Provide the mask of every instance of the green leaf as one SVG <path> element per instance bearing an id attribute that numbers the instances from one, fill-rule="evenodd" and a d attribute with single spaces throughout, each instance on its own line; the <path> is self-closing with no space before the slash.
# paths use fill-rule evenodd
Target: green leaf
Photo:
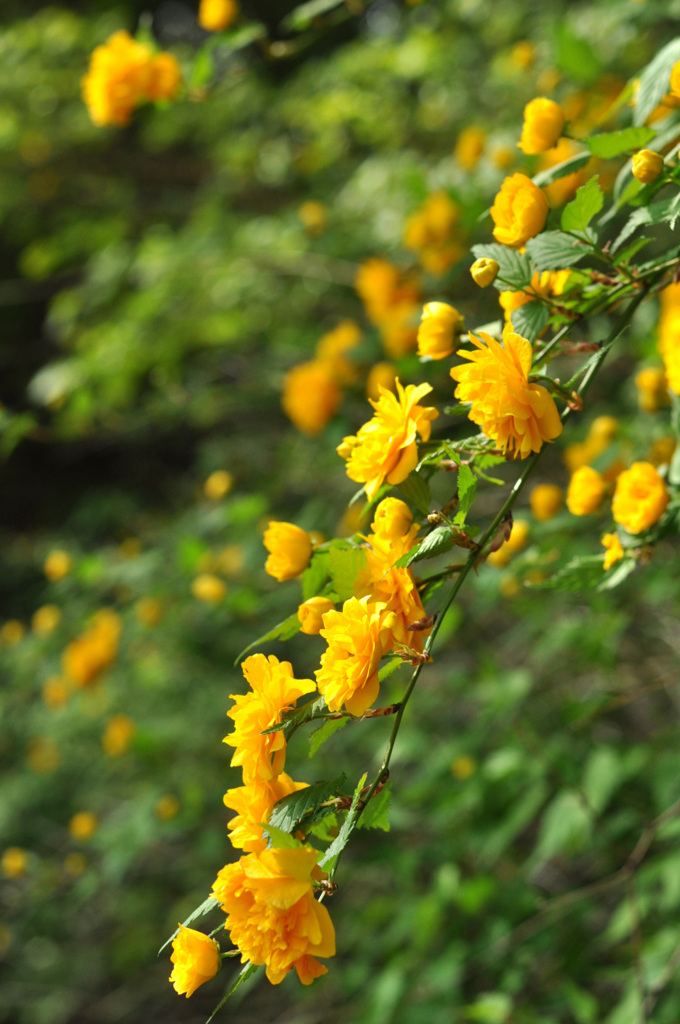
<path id="1" fill-rule="evenodd" d="M 276 640 L 284 641 L 289 639 L 299 631 L 301 625 L 296 612 L 264 634 L 250 643 L 237 657 L 234 664 L 238 665 L 245 655 L 256 646 Z"/>
<path id="2" fill-rule="evenodd" d="M 456 417 L 461 416 L 468 416 L 470 409 L 470 403 L 466 404 L 458 404 L 454 406 L 446 406 L 443 410 L 445 414 Z M 447 454 L 442 450 L 440 450 L 439 454 Z"/>
<path id="3" fill-rule="evenodd" d="M 375 828 L 380 829 L 386 832 L 390 831 L 389 813 L 391 798 L 391 783 L 388 781 L 381 790 L 379 794 L 371 799 L 364 809 L 358 821 L 358 828 L 366 829 Z"/>
<path id="4" fill-rule="evenodd" d="M 454 520 L 455 526 L 464 527 L 467 514 L 473 503 L 477 489 L 477 480 L 469 465 L 460 465 L 458 473 L 458 494 L 459 506 Z"/>
<path id="5" fill-rule="evenodd" d="M 578 591 L 592 588 L 602 581 L 603 571 L 603 564 L 602 555 L 581 556 L 573 559 L 548 579 L 536 584 L 530 584 L 531 588 L 564 590 L 569 591 Z"/>
<path id="6" fill-rule="evenodd" d="M 269 824 L 288 833 L 292 833 L 299 827 L 304 827 L 304 819 L 311 816 L 318 810 L 320 805 L 340 794 L 339 790 L 346 780 L 346 775 L 343 773 L 333 780 L 319 782 L 289 795 L 277 802 L 270 815 Z"/>
<path id="7" fill-rule="evenodd" d="M 593 251 L 593 246 L 587 242 L 581 242 L 559 231 L 547 231 L 529 240 L 526 247 L 526 251 L 538 271 L 566 269 L 573 266 Z"/>
<path id="8" fill-rule="evenodd" d="M 593 751 L 586 763 L 583 779 L 582 789 L 588 803 L 595 813 L 599 815 L 606 807 L 614 791 L 623 779 L 625 775 L 625 770 L 617 753 L 612 747 L 602 746 Z"/>
<path id="9" fill-rule="evenodd" d="M 422 540 L 395 562 L 394 567 L 399 568 L 406 568 L 414 562 L 437 555 L 451 548 L 453 544 L 451 527 L 446 526 L 439 526 L 434 529 Z"/>
<path id="10" fill-rule="evenodd" d="M 276 826 L 270 823 L 261 823 L 262 829 L 268 836 L 271 841 L 272 848 L 300 848 L 303 844 L 292 835 Z"/>
<path id="11" fill-rule="evenodd" d="M 544 187 L 552 183 L 557 180 L 576 172 L 585 166 L 591 158 L 591 152 L 584 151 L 584 152 L 571 157 L 533 176 L 532 181 L 539 187 Z"/>
<path id="12" fill-rule="evenodd" d="M 550 310 L 545 304 L 538 301 L 531 301 L 512 311 L 511 316 L 512 327 L 516 332 L 533 343 L 548 324 L 550 317 Z"/>
<path id="13" fill-rule="evenodd" d="M 613 589 L 625 580 L 635 569 L 637 564 L 633 558 L 624 558 L 613 566 L 606 574 L 596 589 L 599 591 L 604 591 Z"/>
<path id="14" fill-rule="evenodd" d="M 399 489 L 407 500 L 413 504 L 423 515 L 427 515 L 430 510 L 431 497 L 429 487 L 426 481 L 416 473 L 411 473 L 408 478 L 399 484 Z"/>
<path id="15" fill-rule="evenodd" d="M 602 65 L 593 47 L 584 39 L 575 35 L 565 19 L 561 18 L 557 22 L 555 36 L 555 59 L 557 66 L 571 78 L 580 82 L 587 83 L 595 81 L 601 73 Z"/>
<path id="16" fill-rule="evenodd" d="M 231 995 L 247 980 L 260 970 L 259 966 L 255 965 L 248 961 L 242 968 L 234 982 L 229 988 L 220 1002 L 215 1008 L 205 1023 L 208 1024 L 212 1021 L 218 1012 L 224 1005 Z"/>
<path id="17" fill-rule="evenodd" d="M 188 81 L 189 88 L 195 89 L 205 86 L 212 80 L 215 70 L 213 54 L 210 47 L 206 46 L 199 50 L 195 57 Z"/>
<path id="18" fill-rule="evenodd" d="M 680 214 L 680 193 L 675 196 L 641 207 L 633 211 L 611 248 L 611 252 L 616 252 L 638 227 L 645 225 L 653 225 L 668 222 L 674 223 Z"/>
<path id="19" fill-rule="evenodd" d="M 310 564 L 306 570 L 302 573 L 302 584 L 303 598 L 305 601 L 312 597 L 319 595 L 323 589 L 328 577 L 328 561 L 329 555 L 328 551 L 320 551 L 313 554 Z"/>
<path id="20" fill-rule="evenodd" d="M 232 51 L 243 49 L 259 39 L 266 38 L 267 34 L 267 28 L 261 23 L 253 21 L 249 21 L 246 25 L 236 28 L 229 32 L 222 33 L 215 37 L 218 42 L 221 50 L 228 49 Z"/>
<path id="21" fill-rule="evenodd" d="M 621 153 L 642 148 L 656 135 L 655 129 L 644 126 L 632 127 L 618 131 L 594 135 L 584 141 L 593 155 L 606 159 L 613 158 Z"/>
<path id="22" fill-rule="evenodd" d="M 330 737 L 345 726 L 350 719 L 344 717 L 342 718 L 329 719 L 310 735 L 309 740 L 309 757 L 311 758 Z"/>
<path id="23" fill-rule="evenodd" d="M 669 91 L 670 83 L 670 74 L 674 65 L 680 58 L 680 36 L 667 44 L 646 67 L 641 74 L 635 103 L 634 118 L 635 124 L 640 126 L 644 125 L 648 117 Z"/>
<path id="24" fill-rule="evenodd" d="M 557 794 L 544 813 L 541 822 L 538 841 L 533 859 L 539 862 L 547 860 L 557 854 L 574 854 L 584 848 L 591 836 L 591 815 L 580 794 L 574 790 L 566 789 Z"/>
<path id="25" fill-rule="evenodd" d="M 332 546 L 329 550 L 328 563 L 328 572 L 332 581 L 333 591 L 337 596 L 338 602 L 343 602 L 353 596 L 355 592 L 355 582 L 358 574 L 366 565 L 366 549 L 362 547 L 336 547 Z"/>
<path id="26" fill-rule="evenodd" d="M 584 232 L 596 214 L 600 212 L 604 203 L 604 195 L 596 177 L 593 177 L 577 190 L 575 198 L 564 208 L 561 218 L 561 226 L 564 231 Z"/>
<path id="27" fill-rule="evenodd" d="M 398 657 L 390 657 L 387 661 L 379 670 L 379 681 L 382 683 L 387 679 L 398 669 L 403 665 L 403 661 Z"/>
<path id="28" fill-rule="evenodd" d="M 499 266 L 499 272 L 495 283 L 498 290 L 508 290 L 508 286 L 513 290 L 520 290 L 529 285 L 534 271 L 529 258 L 513 249 L 498 243 L 485 244 L 472 246 L 472 251 L 476 258 L 489 258 L 495 260 Z"/>
<path id="29" fill-rule="evenodd" d="M 339 857 L 346 846 L 354 827 L 353 820 L 354 812 L 359 801 L 367 776 L 365 772 L 359 780 L 355 789 L 351 805 L 344 822 L 337 837 L 328 848 L 319 863 L 320 868 L 328 871 L 331 879 Z"/>
<path id="30" fill-rule="evenodd" d="M 326 709 L 325 700 L 315 692 L 311 694 L 305 694 L 299 699 L 303 702 L 291 710 L 283 714 L 280 722 L 262 731 L 261 735 L 267 735 L 292 726 L 296 728 L 318 716 Z"/>
<path id="31" fill-rule="evenodd" d="M 202 904 L 193 911 L 182 923 L 183 927 L 188 927 L 200 917 L 205 915 L 220 905 L 219 901 L 210 895 Z M 159 955 L 174 939 L 179 933 L 179 927 L 173 933 L 160 948 L 157 955 Z"/>
<path id="32" fill-rule="evenodd" d="M 302 31 L 309 27 L 315 18 L 344 4 L 344 0 L 308 0 L 308 2 L 302 4 L 285 17 L 282 22 L 282 26 L 289 31 Z"/>

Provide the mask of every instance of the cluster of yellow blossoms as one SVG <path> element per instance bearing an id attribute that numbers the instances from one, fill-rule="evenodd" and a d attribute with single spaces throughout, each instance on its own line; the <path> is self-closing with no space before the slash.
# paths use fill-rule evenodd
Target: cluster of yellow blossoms
<path id="1" fill-rule="evenodd" d="M 421 207 L 407 219 L 402 242 L 406 248 L 417 253 L 422 267 L 428 272 L 436 276 L 442 275 L 465 254 L 462 236 L 459 229 L 460 211 L 457 205 L 445 191 L 440 191 L 430 194 Z"/>
<path id="2" fill-rule="evenodd" d="M 149 45 L 136 41 L 125 31 L 118 31 L 92 53 L 88 72 L 82 83 L 83 98 L 87 106 L 91 119 L 96 126 L 124 126 L 128 124 L 134 110 L 144 102 L 174 99 L 179 89 L 182 77 L 178 61 L 172 54 L 165 52 L 155 53 Z"/>
<path id="3" fill-rule="evenodd" d="M 386 354 L 391 358 L 400 358 L 413 349 L 416 341 L 418 312 L 421 299 L 420 286 L 413 276 L 402 271 L 386 259 L 375 257 L 366 261 L 360 266 L 355 279 L 355 288 L 363 303 L 368 320 L 378 328 Z"/>
<path id="4" fill-rule="evenodd" d="M 297 365 L 286 374 L 283 387 L 282 406 L 286 414 L 299 430 L 311 436 L 319 434 L 339 408 L 342 397 L 342 388 L 356 380 L 357 369 L 347 356 L 361 341 L 361 331 L 355 322 L 349 319 L 343 321 L 318 341 L 314 359 Z"/>

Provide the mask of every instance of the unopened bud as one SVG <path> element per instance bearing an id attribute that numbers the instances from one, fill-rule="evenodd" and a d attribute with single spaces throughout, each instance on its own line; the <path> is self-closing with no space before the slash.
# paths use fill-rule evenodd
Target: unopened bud
<path id="1" fill-rule="evenodd" d="M 476 284 L 481 287 L 486 287 L 492 284 L 498 274 L 499 268 L 499 264 L 495 260 L 488 258 L 480 258 L 473 263 L 470 269 L 471 276 Z"/>
<path id="2" fill-rule="evenodd" d="M 644 184 L 649 184 L 656 180 L 662 171 L 664 162 L 663 157 L 658 153 L 647 149 L 643 149 L 634 155 L 632 161 L 632 174 L 639 181 Z"/>

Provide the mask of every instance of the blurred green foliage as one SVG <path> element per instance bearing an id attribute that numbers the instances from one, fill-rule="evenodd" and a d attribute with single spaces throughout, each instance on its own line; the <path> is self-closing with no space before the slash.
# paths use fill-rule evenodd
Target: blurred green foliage
<path id="1" fill-rule="evenodd" d="M 383 352 L 352 288 L 357 263 L 379 253 L 410 267 L 401 239 L 405 221 L 433 190 L 444 189 L 459 203 L 465 237 L 488 242 L 487 226 L 478 222 L 504 175 L 497 152 L 514 149 L 523 107 L 554 68 L 575 110 L 625 83 L 677 29 L 678 5 L 622 0 L 552 4 L 533 10 L 512 0 L 427 0 L 416 7 L 378 0 L 353 17 L 326 15 L 291 30 L 264 4 L 243 7 L 246 17 L 266 24 L 268 37 L 240 48 L 218 40 L 206 65 L 191 6 L 159 4 L 151 24 L 158 41 L 179 55 L 190 85 L 173 107 L 143 109 L 126 130 L 93 128 L 78 92 L 91 50 L 118 27 L 136 28 L 137 6 L 11 7 L 0 33 L 0 194 L 2 473 L 0 616 L 27 625 L 38 606 L 55 604 L 63 617 L 50 635 L 2 633 L 0 846 L 27 850 L 26 871 L 0 880 L 0 1020 L 20 1024 L 204 1019 L 217 1001 L 215 983 L 185 1003 L 167 986 L 168 962 L 153 959 L 165 936 L 202 900 L 228 851 L 222 793 L 238 781 L 222 745 L 229 694 L 244 688 L 233 662 L 244 645 L 296 610 L 297 583 L 276 586 L 263 572 L 261 530 L 268 514 L 334 535 L 352 492 L 333 447 L 365 419 L 364 372 Z M 391 832 L 359 832 L 345 857 L 331 905 L 340 950 L 327 978 L 303 993 L 291 978 L 278 991 L 262 986 L 231 1011 L 233 1019 L 412 1024 L 419 1021 L 495 1024 L 676 1024 L 680 1016 L 678 819 L 649 826 L 680 797 L 677 622 L 680 603 L 676 545 L 662 541 L 654 560 L 612 592 L 548 592 L 535 585 L 555 560 L 598 548 L 592 524 L 565 514 L 549 524 L 532 523 L 530 544 L 505 571 L 484 570 L 442 629 L 435 659 L 407 716 L 393 763 Z M 284 373 L 311 355 L 320 336 L 348 316 L 362 323 L 361 376 L 320 439 L 296 434 L 279 408 Z M 592 409 L 618 417 L 620 450 L 639 452 L 669 433 L 667 410 L 640 417 L 632 377 L 638 364 L 655 353 L 655 309 L 649 304 L 593 391 Z M 101 607 L 114 607 L 123 621 L 119 653 L 104 675 L 57 707 L 42 697 L 45 681 L 60 674 L 61 654 Z M 307 765 L 304 738 L 296 739 L 288 759 L 295 778 L 358 777 L 380 753 L 390 725 L 379 720 L 345 728 Z M 454 297 L 472 324 L 498 317 L 494 298 L 470 284 L 465 258 L 440 279 L 423 275 L 424 297 Z M 472 173 L 452 157 L 455 141 L 469 124 L 486 131 L 486 151 Z M 299 638 L 274 650 L 307 676 L 317 665 L 321 642 Z M 136 727 L 128 750 L 107 755 L 101 741 L 112 715 L 128 715 Z M 192 581 L 204 571 L 225 579 L 228 593 L 214 607 L 192 596 Z M 325 204 L 329 225 L 318 237 L 306 231 L 297 210 L 310 198 Z M 55 548 L 71 553 L 74 571 L 55 583 L 44 580 L 43 559 Z M 203 480 L 217 468 L 233 474 L 234 488 L 219 501 L 204 496 Z M 68 822 L 82 810 L 95 814 L 100 824 L 89 840 L 73 839 Z M 557 450 L 546 460 L 542 478 L 564 485 L 567 475 Z M 410 355 L 398 363 L 402 379 L 421 380 L 419 363 Z M 434 382 L 439 407 L 453 401 L 445 370 Z M 534 56 L 523 69 L 514 46 L 528 39 Z M 142 599 L 157 601 L 158 622 L 144 621 Z M 388 700 L 400 695 L 400 673 L 385 683 Z M 495 509 L 492 492 L 474 507 L 482 514 Z M 568 440 L 585 438 L 590 412 Z"/>

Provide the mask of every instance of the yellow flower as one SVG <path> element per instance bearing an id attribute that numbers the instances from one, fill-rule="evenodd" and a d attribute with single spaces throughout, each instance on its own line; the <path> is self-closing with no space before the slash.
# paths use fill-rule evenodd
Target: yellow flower
<path id="1" fill-rule="evenodd" d="M 337 327 L 323 336 L 316 345 L 316 359 L 325 365 L 336 382 L 342 385 L 352 383 L 357 377 L 357 367 L 346 358 L 346 354 L 356 347 L 361 339 L 361 331 L 356 322 L 349 318 L 340 322 Z"/>
<path id="2" fill-rule="evenodd" d="M 371 402 L 375 410 L 374 417 L 360 428 L 356 436 L 346 436 L 338 449 L 338 454 L 347 461 L 346 471 L 350 479 L 364 484 L 367 497 L 372 500 L 384 481 L 393 484 L 401 483 L 417 465 L 418 459 L 416 435 L 427 441 L 431 433 L 431 422 L 439 415 L 437 409 L 418 405 L 419 400 L 431 392 L 430 384 L 409 385 L 404 389 L 397 378 L 397 396 L 381 387 L 379 400 Z"/>
<path id="3" fill-rule="evenodd" d="M 553 518 L 561 508 L 564 498 L 562 489 L 556 485 L 550 484 L 539 484 L 534 487 L 531 492 L 529 497 L 530 507 L 535 519 L 539 521 L 547 521 Z"/>
<path id="4" fill-rule="evenodd" d="M 311 436 L 318 435 L 337 411 L 341 401 L 341 394 L 331 368 L 327 363 L 316 359 L 296 365 L 285 375 L 281 404 L 284 411 L 298 430 Z"/>
<path id="5" fill-rule="evenodd" d="M 331 711 L 338 711 L 344 706 L 352 715 L 361 716 L 378 696 L 379 688 L 378 670 L 381 658 L 388 652 L 393 644 L 392 628 L 395 622 L 395 616 L 385 611 L 384 605 L 371 602 L 367 596 L 360 600 L 355 597 L 346 600 L 341 611 L 330 611 L 323 616 L 324 628 L 319 632 L 329 644 L 321 659 L 321 667 L 315 673 L 319 690 Z"/>
<path id="6" fill-rule="evenodd" d="M 568 488 L 566 502 L 568 510 L 574 515 L 579 516 L 587 515 L 595 512 L 601 503 L 605 490 L 605 483 L 601 474 L 589 466 L 581 466 L 572 476 Z"/>
<path id="7" fill-rule="evenodd" d="M 668 287 L 661 294 L 662 313 L 659 324 L 659 340 L 661 353 L 666 371 L 669 387 L 676 394 L 680 394 L 680 306 L 674 292 Z"/>
<path id="8" fill-rule="evenodd" d="M 513 522 L 510 535 L 498 550 L 489 554 L 487 558 L 488 563 L 497 568 L 503 568 L 509 564 L 512 555 L 518 553 L 528 545 L 530 530 L 530 525 L 526 520 L 516 519 Z"/>
<path id="9" fill-rule="evenodd" d="M 545 387 L 528 381 L 532 356 L 531 343 L 519 335 L 511 332 L 505 333 L 502 346 L 489 335 L 480 332 L 481 341 L 471 332 L 469 338 L 476 347 L 476 351 L 459 350 L 457 354 L 470 360 L 469 364 L 456 367 L 449 372 L 458 385 L 454 394 L 460 401 L 473 403 L 468 417 L 481 427 L 486 436 L 494 440 L 508 453 L 512 453 L 514 457 L 525 458 L 532 452 L 539 452 L 544 441 L 553 441 L 562 431 L 562 425 L 554 400 Z"/>
<path id="10" fill-rule="evenodd" d="M 335 604 L 326 597 L 316 596 L 307 600 L 298 607 L 297 615 L 301 625 L 301 632 L 310 635 L 318 635 L 323 624 L 322 617 L 324 613 L 335 608 Z"/>
<path id="11" fill-rule="evenodd" d="M 474 169 L 483 153 L 486 140 L 486 133 L 480 128 L 473 125 L 465 128 L 460 134 L 455 145 L 454 154 L 455 158 L 463 169 L 469 172 Z"/>
<path id="12" fill-rule="evenodd" d="M 418 253 L 422 264 L 429 272 L 438 275 L 444 272 L 464 254 L 461 244 L 453 239 L 460 216 L 460 211 L 457 205 L 446 192 L 440 191 L 430 195 L 419 209 L 407 219 L 403 239 L 405 247 Z"/>
<path id="13" fill-rule="evenodd" d="M 169 794 L 162 797 L 157 801 L 154 808 L 154 812 L 157 818 L 162 821 L 170 820 L 176 816 L 180 807 L 178 799 L 173 795 Z"/>
<path id="14" fill-rule="evenodd" d="M 148 95 L 153 76 L 152 67 L 153 54 L 149 46 L 137 42 L 125 31 L 118 31 L 111 36 L 104 45 L 98 46 L 92 53 L 88 72 L 82 82 L 82 93 L 91 119 L 95 125 L 102 126 L 108 125 L 123 126 L 129 123 L 133 111 Z"/>
<path id="15" fill-rule="evenodd" d="M 19 847 L 8 847 L 3 853 L 0 862 L 0 867 L 4 876 L 11 879 L 19 877 L 25 873 L 28 865 L 28 857 L 26 851 Z"/>
<path id="16" fill-rule="evenodd" d="M 60 550 L 54 550 L 48 554 L 44 564 L 44 571 L 47 578 L 52 582 L 57 582 L 69 575 L 72 570 L 73 564 L 71 556 L 67 552 Z"/>
<path id="17" fill-rule="evenodd" d="M 231 490 L 233 486 L 233 478 L 232 474 L 224 470 L 216 470 L 207 477 L 204 484 L 204 492 L 207 497 L 212 500 L 217 501 L 225 497 Z"/>
<path id="18" fill-rule="evenodd" d="M 582 168 L 553 182 L 545 187 L 544 192 L 551 207 L 559 207 L 572 197 L 585 180 L 585 169 Z M 556 146 L 542 155 L 539 165 L 541 171 L 549 169 L 565 161 L 582 152 L 582 148 L 571 139 L 563 138 L 558 141 Z"/>
<path id="19" fill-rule="evenodd" d="M 26 633 L 26 628 L 23 623 L 15 619 L 10 619 L 5 622 L 0 630 L 0 639 L 6 644 L 10 646 L 15 646 L 22 640 Z"/>
<path id="20" fill-rule="evenodd" d="M 411 307 L 418 304 L 420 293 L 415 282 L 387 260 L 380 258 L 371 258 L 360 265 L 355 280 L 355 288 L 364 305 L 368 319 L 378 327 L 394 309 L 406 306 Z"/>
<path id="21" fill-rule="evenodd" d="M 71 819 L 68 826 L 71 837 L 77 841 L 86 841 L 90 839 L 95 832 L 98 826 L 98 821 L 96 816 L 92 812 L 83 811 L 75 814 Z"/>
<path id="22" fill-rule="evenodd" d="M 560 271 L 547 271 L 534 273 L 530 285 L 524 290 L 515 292 L 511 291 L 502 291 L 499 295 L 499 302 L 504 311 L 505 320 L 510 323 L 512 312 L 533 299 L 536 295 L 545 297 L 561 295 L 570 275 L 570 269 Z"/>
<path id="23" fill-rule="evenodd" d="M 102 746 L 106 754 L 112 757 L 122 756 L 128 750 L 136 730 L 135 721 L 123 714 L 118 714 L 110 717 L 106 725 L 102 738 Z"/>
<path id="24" fill-rule="evenodd" d="M 279 984 L 291 968 L 295 968 L 302 983 L 307 985 L 327 970 L 315 958 L 335 956 L 335 933 L 327 908 L 314 898 L 313 882 L 321 880 L 323 876 L 316 864 L 320 853 L 308 846 L 297 848 L 269 849 L 242 857 L 238 863 L 228 865 L 220 871 L 214 884 L 212 894 L 220 903 L 227 916 L 225 925 L 233 942 L 241 951 L 243 963 L 249 960 L 256 965 L 266 965 L 267 978 L 273 984 Z"/>
<path id="25" fill-rule="evenodd" d="M 459 780 L 466 780 L 474 774 L 477 768 L 477 764 L 472 757 L 464 755 L 455 759 L 451 767 L 451 771 L 455 778 Z"/>
<path id="26" fill-rule="evenodd" d="M 179 935 L 173 939 L 171 961 L 174 966 L 169 979 L 178 995 L 185 994 L 188 999 L 199 987 L 217 974 L 220 966 L 220 955 L 218 943 L 205 934 L 179 924 Z"/>
<path id="27" fill-rule="evenodd" d="M 654 413 L 668 403 L 668 385 L 665 370 L 659 367 L 647 367 L 640 370 L 635 376 L 635 385 L 637 389 L 639 407 L 643 412 Z"/>
<path id="28" fill-rule="evenodd" d="M 55 605 L 44 605 L 36 610 L 31 621 L 32 630 L 37 634 L 41 636 L 46 636 L 53 632 L 60 622 L 62 617 L 61 609 Z"/>
<path id="29" fill-rule="evenodd" d="M 237 576 L 243 567 L 245 562 L 245 552 L 242 546 L 237 544 L 231 544 L 222 549 L 218 556 L 218 565 L 221 572 L 228 576 Z"/>
<path id="30" fill-rule="evenodd" d="M 28 743 L 27 757 L 30 768 L 38 774 L 50 774 L 58 768 L 61 758 L 59 748 L 55 741 L 46 736 L 37 736 Z"/>
<path id="31" fill-rule="evenodd" d="M 663 156 L 656 152 L 646 149 L 642 149 L 633 156 L 632 163 L 632 173 L 635 178 L 643 184 L 647 184 L 651 183 L 657 179 L 663 170 L 664 161 Z"/>
<path id="32" fill-rule="evenodd" d="M 257 780 L 268 781 L 284 769 L 286 751 L 284 732 L 280 730 L 263 735 L 263 731 L 278 723 L 285 712 L 293 708 L 298 698 L 304 694 L 314 692 L 316 685 L 312 680 L 298 680 L 293 677 L 293 670 L 290 662 L 280 662 L 274 655 L 255 654 L 244 661 L 242 667 L 243 673 L 252 691 L 243 695 L 230 695 L 235 705 L 227 714 L 235 723 L 234 731 L 223 739 L 225 743 L 236 748 L 231 761 L 232 766 L 242 766 L 245 784 Z"/>
<path id="33" fill-rule="evenodd" d="M 269 554 L 265 564 L 265 571 L 280 582 L 295 578 L 301 574 L 309 563 L 312 553 L 312 542 L 309 534 L 294 524 L 270 520 L 262 541 Z"/>
<path id="34" fill-rule="evenodd" d="M 634 462 L 629 469 L 621 473 L 617 479 L 612 508 L 614 520 L 632 534 L 638 534 L 655 524 L 663 514 L 669 501 L 669 495 L 664 481 L 655 468 L 649 462 Z"/>
<path id="35" fill-rule="evenodd" d="M 418 332 L 418 354 L 422 357 L 428 357 L 434 360 L 443 359 L 454 351 L 456 340 L 456 335 L 460 333 L 463 319 L 456 308 L 444 302 L 429 302 L 423 308 L 421 323 Z"/>
<path id="36" fill-rule="evenodd" d="M 528 40 L 523 40 L 516 43 L 511 51 L 510 58 L 515 67 L 520 70 L 527 70 L 534 63 L 536 56 L 536 49 L 533 43 Z"/>
<path id="37" fill-rule="evenodd" d="M 669 463 L 676 449 L 676 439 L 669 435 L 657 439 L 652 444 L 646 459 L 654 465 L 658 466 Z"/>
<path id="38" fill-rule="evenodd" d="M 70 688 L 65 680 L 57 676 L 50 676 L 43 685 L 42 692 L 43 701 L 47 707 L 54 709 L 61 707 L 67 703 L 69 696 Z"/>
<path id="39" fill-rule="evenodd" d="M 239 8 L 236 0 L 201 0 L 199 9 L 198 20 L 199 25 L 207 31 L 218 32 L 228 28 L 238 16 Z"/>
<path id="40" fill-rule="evenodd" d="M 478 258 L 472 265 L 470 269 L 471 276 L 476 284 L 480 287 L 486 287 L 493 283 L 498 273 L 499 265 L 495 260 L 487 258 Z"/>
<path id="41" fill-rule="evenodd" d="M 378 400 L 381 388 L 388 390 L 394 391 L 397 371 L 393 364 L 386 362 L 378 362 L 372 367 L 368 374 L 366 382 L 366 394 L 369 399 Z"/>
<path id="42" fill-rule="evenodd" d="M 380 502 L 375 510 L 372 528 L 376 535 L 393 540 L 404 537 L 410 534 L 413 524 L 413 515 L 407 505 L 399 499 L 392 497 L 387 497 Z"/>
<path id="43" fill-rule="evenodd" d="M 431 630 L 409 630 L 410 624 L 424 619 L 425 613 L 412 570 L 408 568 L 393 568 L 395 562 L 413 547 L 419 526 L 413 525 L 404 535 L 392 538 L 374 529 L 375 532 L 366 536 L 369 546 L 366 553 L 366 568 L 358 574 L 355 585 L 355 593 L 358 598 L 364 598 L 384 608 L 385 613 L 394 613 L 394 618 L 390 625 L 393 640 L 420 652 L 423 650 L 423 642 Z"/>
<path id="44" fill-rule="evenodd" d="M 548 151 L 557 143 L 565 124 L 565 116 L 561 107 L 553 101 L 544 97 L 540 97 L 533 100 L 524 107 L 524 120 L 521 137 L 518 147 L 527 155 L 534 155 Z"/>
<path id="45" fill-rule="evenodd" d="M 140 624 L 145 627 L 150 628 L 158 624 L 162 618 L 163 608 L 161 602 L 155 598 L 151 597 L 143 597 L 138 600 L 134 607 L 134 612 L 137 619 Z"/>
<path id="46" fill-rule="evenodd" d="M 272 809 L 278 801 L 291 794 L 307 787 L 307 783 L 293 781 L 285 772 L 281 773 L 267 782 L 256 780 L 245 786 L 231 789 L 224 794 L 223 801 L 226 807 L 237 812 L 237 815 L 228 822 L 229 836 L 232 847 L 251 852 L 262 852 L 267 846 L 267 840 L 263 834 L 262 824 L 266 824 Z"/>
<path id="47" fill-rule="evenodd" d="M 385 315 L 378 326 L 380 332 L 382 344 L 386 354 L 393 359 L 402 358 L 415 348 L 417 337 L 418 303 L 405 302 L 391 308 Z"/>
<path id="48" fill-rule="evenodd" d="M 543 230 L 548 214 L 548 203 L 542 191 L 525 174 L 517 173 L 505 179 L 491 209 L 491 216 L 495 225 L 493 233 L 498 242 L 519 249 L 530 239 Z"/>
<path id="49" fill-rule="evenodd" d="M 182 74 L 179 63 L 173 54 L 165 52 L 158 54 L 151 59 L 150 76 L 147 88 L 147 97 L 153 101 L 169 101 L 175 97 L 181 84 Z"/>
<path id="50" fill-rule="evenodd" d="M 102 609 L 93 616 L 88 627 L 83 634 L 67 645 L 62 655 L 62 667 L 66 678 L 82 687 L 89 685 L 115 660 L 122 626 L 120 618 L 113 609 Z"/>
<path id="51" fill-rule="evenodd" d="M 680 60 L 674 64 L 670 74 L 670 88 L 672 96 L 680 96 Z"/>
<path id="52" fill-rule="evenodd" d="M 603 568 L 606 572 L 613 565 L 624 557 L 624 551 L 617 533 L 607 533 L 601 537 L 601 542 L 605 549 Z"/>
<path id="53" fill-rule="evenodd" d="M 212 604 L 217 604 L 221 602 L 227 594 L 227 586 L 220 578 L 210 573 L 202 573 L 195 578 L 192 582 L 191 591 L 194 597 L 201 602 Z"/>
<path id="54" fill-rule="evenodd" d="M 327 225 L 327 210 L 323 203 L 313 200 L 308 200 L 301 204 L 298 210 L 298 216 L 305 230 L 310 236 L 314 237 L 323 233 Z"/>

